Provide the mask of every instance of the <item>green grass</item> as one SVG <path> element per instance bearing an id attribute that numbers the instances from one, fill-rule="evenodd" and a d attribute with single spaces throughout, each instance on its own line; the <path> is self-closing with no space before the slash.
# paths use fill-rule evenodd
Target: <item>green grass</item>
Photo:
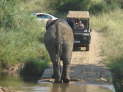
<path id="1" fill-rule="evenodd" d="M 115 84 L 116 90 L 118 92 L 122 92 L 123 90 L 122 86 L 123 80 L 123 10 L 117 10 L 107 13 L 105 13 L 101 15 L 97 16 L 92 16 L 92 29 L 93 27 L 96 31 L 101 33 L 103 37 L 104 38 L 102 42 L 103 42 L 103 44 L 101 48 L 102 50 L 102 54 L 106 57 L 104 61 L 103 62 L 111 69 L 113 76 L 114 86 Z"/>
<path id="2" fill-rule="evenodd" d="M 104 38 L 104 42 L 103 40 L 104 43 L 102 47 L 104 55 L 107 56 L 107 61 L 110 61 L 107 63 L 111 63 L 109 62 L 117 58 L 118 60 L 118 58 L 122 58 L 123 52 L 123 30 L 122 32 L 123 26 L 122 27 L 123 23 L 123 10 L 115 10 L 117 11 L 113 11 L 106 14 L 105 12 L 104 14 L 97 16 L 93 16 L 91 22 L 92 20 L 92 29 L 93 27 L 96 31 L 101 32 Z"/>

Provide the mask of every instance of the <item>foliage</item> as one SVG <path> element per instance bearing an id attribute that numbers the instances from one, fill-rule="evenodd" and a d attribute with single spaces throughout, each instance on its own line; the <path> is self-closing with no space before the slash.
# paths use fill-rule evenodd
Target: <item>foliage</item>
<path id="1" fill-rule="evenodd" d="M 89 12 L 92 12 L 94 14 L 105 12 L 108 12 L 115 9 L 120 8 L 120 6 L 118 2 L 116 1 L 118 0 L 94 0 L 91 4 L 91 6 L 89 10 L 91 11 Z"/>
<path id="2" fill-rule="evenodd" d="M 61 13 L 68 12 L 70 10 L 88 10 L 92 13 L 95 14 L 105 12 L 109 12 L 107 11 L 113 10 L 118 8 L 122 8 L 123 6 L 123 1 L 121 0 L 46 0 L 48 9 L 52 10 L 52 11 Z"/>
<path id="3" fill-rule="evenodd" d="M 1 0 L 0 3 L 1 4 L 0 7 L 1 14 L 0 17 L 0 67 L 1 67 L 5 68 L 6 66 L 4 65 L 26 62 L 26 60 L 30 59 L 31 58 L 35 59 L 40 57 L 43 60 L 47 62 L 48 62 L 49 58 L 42 41 L 44 32 L 45 30 L 44 25 L 38 22 L 34 16 L 32 16 L 31 12 L 30 14 L 30 10 L 26 9 L 25 8 L 27 4 L 24 3 L 28 1 L 22 0 Z"/>
<path id="4" fill-rule="evenodd" d="M 123 90 L 122 86 L 123 82 L 123 30 L 122 32 L 123 26 L 122 27 L 123 23 L 123 10 L 117 10 L 107 13 L 105 13 L 101 15 L 97 16 L 93 16 L 92 19 L 92 27 L 96 29 L 99 32 L 101 32 L 104 38 L 102 48 L 102 52 L 105 57 L 106 57 L 104 61 L 106 62 L 103 62 L 107 65 L 112 72 L 113 76 L 113 81 L 116 88 L 116 91 L 118 92 L 122 92 Z"/>
<path id="5" fill-rule="evenodd" d="M 22 77 L 25 81 L 37 81 L 41 76 L 44 70 L 44 69 L 48 67 L 48 62 L 43 60 L 42 58 L 42 61 L 39 57 L 39 59 L 31 59 L 31 58 L 28 60 L 27 61 L 23 67 L 20 73 Z"/>
<path id="6" fill-rule="evenodd" d="M 106 14 L 105 12 L 104 14 L 97 16 L 93 16 L 91 21 L 93 22 L 91 23 L 93 28 L 97 30 L 99 31 L 97 32 L 102 32 L 102 33 L 106 40 L 104 40 L 103 49 L 104 52 L 102 53 L 106 54 L 104 55 L 108 57 L 108 60 L 106 61 L 110 61 L 114 60 L 114 61 L 118 59 L 118 61 L 120 60 L 123 54 L 123 50 L 122 52 L 123 46 L 123 42 L 122 44 L 123 38 L 122 39 L 123 35 L 122 37 L 123 33 L 123 30 L 122 32 L 123 26 L 122 27 L 123 23 L 123 11 L 121 10 L 116 10 L 118 11 L 114 11 Z M 112 62 L 107 62 L 110 63 Z M 114 54 L 111 54 L 112 53 Z"/>
<path id="7" fill-rule="evenodd" d="M 57 10 L 55 11 L 60 13 L 60 12 L 64 13 L 62 12 L 67 12 L 69 10 L 85 10 L 89 9 L 90 4 L 91 2 L 90 1 L 92 0 L 54 0 L 50 1 L 52 0 L 47 0 L 48 4 L 49 2 L 49 7 L 47 7 L 53 10 Z"/>

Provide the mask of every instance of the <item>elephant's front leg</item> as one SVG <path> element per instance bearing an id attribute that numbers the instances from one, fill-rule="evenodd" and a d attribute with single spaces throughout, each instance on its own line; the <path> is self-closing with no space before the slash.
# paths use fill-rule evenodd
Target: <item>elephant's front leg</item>
<path id="1" fill-rule="evenodd" d="M 56 67 L 55 69 L 55 64 L 53 63 L 52 62 L 53 66 L 53 71 L 52 78 L 55 78 L 55 71 Z"/>

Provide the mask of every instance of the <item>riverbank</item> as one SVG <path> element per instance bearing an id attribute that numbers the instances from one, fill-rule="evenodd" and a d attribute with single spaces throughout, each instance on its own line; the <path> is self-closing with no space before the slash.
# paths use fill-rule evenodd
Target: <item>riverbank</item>
<path id="1" fill-rule="evenodd" d="M 0 85 L 0 92 L 24 92 L 22 91 L 13 90 L 12 88 L 2 87 Z"/>

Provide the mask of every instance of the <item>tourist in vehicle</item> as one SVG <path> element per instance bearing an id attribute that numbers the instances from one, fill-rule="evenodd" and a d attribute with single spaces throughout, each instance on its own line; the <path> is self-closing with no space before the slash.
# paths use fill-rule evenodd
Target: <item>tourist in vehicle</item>
<path id="1" fill-rule="evenodd" d="M 84 23 L 83 25 L 82 21 L 78 21 L 80 22 L 78 24 L 81 29 L 84 29 Z"/>
<path id="2" fill-rule="evenodd" d="M 83 31 L 84 29 L 84 22 L 83 24 L 81 20 L 77 20 L 75 21 L 76 25 L 76 29 L 79 31 Z"/>

